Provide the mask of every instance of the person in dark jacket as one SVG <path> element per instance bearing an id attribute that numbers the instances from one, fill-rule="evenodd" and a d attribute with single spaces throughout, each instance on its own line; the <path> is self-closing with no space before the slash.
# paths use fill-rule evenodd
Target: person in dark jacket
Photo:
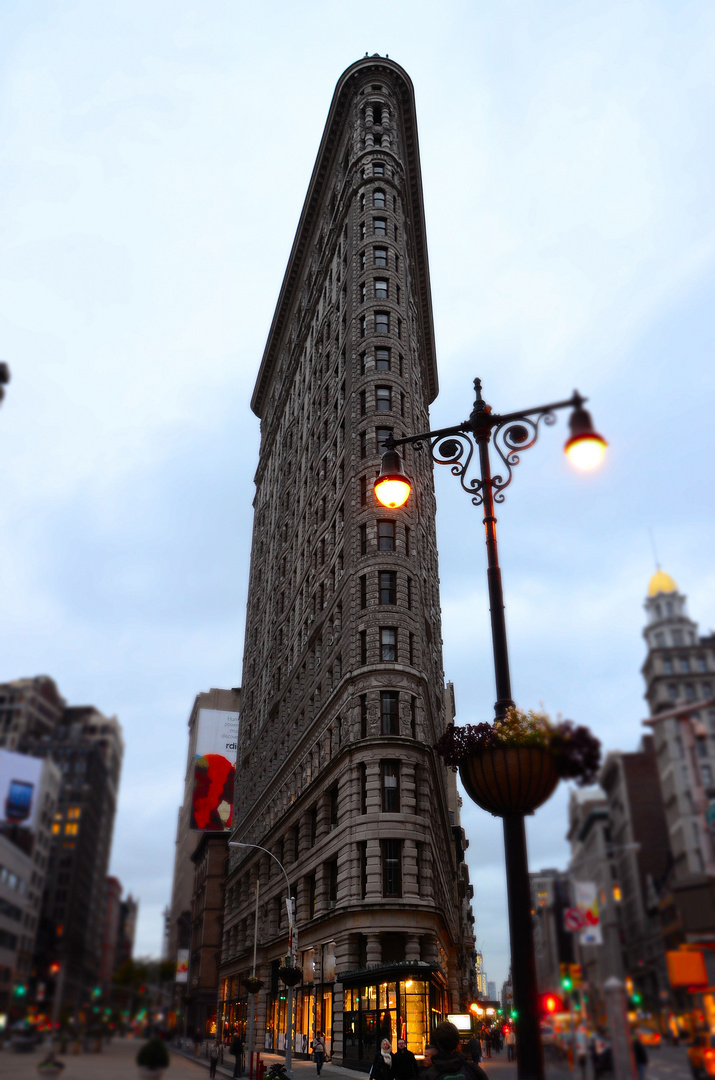
<path id="1" fill-rule="evenodd" d="M 648 1057 L 646 1049 L 638 1036 L 635 1036 L 633 1040 L 633 1049 L 638 1078 L 638 1080 L 644 1080 L 645 1076 L 645 1068 L 648 1062 Z"/>
<path id="2" fill-rule="evenodd" d="M 235 1031 L 229 1048 L 229 1053 L 235 1057 L 235 1061 L 233 1073 L 233 1077 L 240 1077 L 243 1072 L 243 1052 L 244 1046 L 243 1041 L 238 1032 Z"/>
<path id="3" fill-rule="evenodd" d="M 390 1041 L 386 1038 L 382 1038 L 381 1047 L 374 1059 L 369 1074 L 369 1080 L 394 1080 L 393 1065 L 393 1058 Z"/>
<path id="4" fill-rule="evenodd" d="M 487 1080 L 487 1075 L 479 1065 L 475 1064 L 459 1051 L 459 1033 L 455 1025 L 446 1021 L 437 1025 L 432 1034 L 432 1040 L 437 1048 L 437 1053 L 433 1056 L 431 1064 L 428 1068 L 423 1070 L 420 1075 L 421 1080 L 442 1080 L 447 1073 L 452 1077 L 460 1077 L 464 1080 Z"/>
<path id="5" fill-rule="evenodd" d="M 394 1080 L 414 1080 L 418 1074 L 418 1068 L 416 1059 L 414 1054 L 407 1049 L 406 1041 L 403 1039 L 398 1039 L 396 1052 L 392 1057 L 392 1067 Z"/>

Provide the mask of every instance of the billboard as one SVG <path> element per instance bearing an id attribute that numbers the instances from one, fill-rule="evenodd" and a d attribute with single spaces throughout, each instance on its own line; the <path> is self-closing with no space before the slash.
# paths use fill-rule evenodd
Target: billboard
<path id="1" fill-rule="evenodd" d="M 233 802 L 237 749 L 239 716 L 237 712 L 201 708 L 198 716 L 191 805 L 191 826 L 192 830 L 220 832 L 229 830 L 232 822 Z"/>
<path id="2" fill-rule="evenodd" d="M 577 881 L 573 883 L 574 887 L 576 906 L 580 911 L 583 917 L 583 922 L 579 937 L 581 945 L 601 945 L 603 941 L 599 910 L 597 886 L 594 882 Z"/>
<path id="3" fill-rule="evenodd" d="M 36 819 L 43 760 L 26 755 L 0 749 L 0 826 L 20 826 L 30 831 L 34 831 Z"/>
<path id="4" fill-rule="evenodd" d="M 188 977 L 189 955 L 189 949 L 179 949 L 177 953 L 175 983 L 188 983 Z"/>

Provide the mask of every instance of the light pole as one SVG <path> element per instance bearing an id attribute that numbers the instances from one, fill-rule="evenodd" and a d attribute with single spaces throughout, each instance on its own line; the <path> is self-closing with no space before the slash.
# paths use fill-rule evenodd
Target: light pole
<path id="1" fill-rule="evenodd" d="M 2 402 L 5 393 L 4 386 L 10 382 L 10 369 L 6 361 L 0 361 L 0 403 Z"/>
<path id="2" fill-rule="evenodd" d="M 379 503 L 393 510 L 405 504 L 411 487 L 396 446 L 412 444 L 419 450 L 428 442 L 433 461 L 450 466 L 475 506 L 483 506 L 488 566 L 487 570 L 496 690 L 495 720 L 502 720 L 514 705 L 512 701 L 502 585 L 498 556 L 494 504 L 504 502 L 504 490 L 512 480 L 512 470 L 520 461 L 519 453 L 535 445 L 541 424 L 555 424 L 555 410 L 572 408 L 570 423 L 571 435 L 564 448 L 573 464 L 582 469 L 593 469 L 603 457 L 607 443 L 594 429 L 589 413 L 584 408 L 585 399 L 576 392 L 568 400 L 501 415 L 495 414 L 482 397 L 480 379 L 475 379 L 476 400 L 469 419 L 455 426 L 397 439 L 388 438 L 374 490 Z M 544 1071 L 540 1029 L 524 814 L 510 813 L 503 816 L 509 918 L 517 1044 L 518 1080 L 543 1080 Z M 492 475 L 488 446 L 492 438 L 505 472 Z M 477 476 L 468 478 L 476 447 L 478 466 Z"/>
<path id="3" fill-rule="evenodd" d="M 259 850 L 270 856 L 278 865 L 285 878 L 287 888 L 286 907 L 289 926 L 289 950 L 291 966 L 295 967 L 297 960 L 297 947 L 298 939 L 293 900 L 291 895 L 289 878 L 283 864 L 271 851 L 260 845 L 234 841 L 229 843 L 228 847 L 244 847 Z M 293 986 L 286 984 L 286 1028 L 285 1067 L 287 1072 L 291 1076 L 292 1058 L 293 1018 Z M 250 1033 L 253 1034 L 253 1017 L 252 1015 Z M 254 975 L 255 971 L 255 939 L 254 941 Z"/>

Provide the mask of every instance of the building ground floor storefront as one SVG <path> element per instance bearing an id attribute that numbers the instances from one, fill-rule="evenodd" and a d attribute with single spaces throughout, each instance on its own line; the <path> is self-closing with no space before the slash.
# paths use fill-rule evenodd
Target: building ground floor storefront
<path id="1" fill-rule="evenodd" d="M 304 983 L 293 990 L 294 1053 L 309 1056 L 314 1032 L 323 1032 L 328 1056 L 335 1062 L 358 1068 L 369 1066 L 378 1050 L 382 1038 L 388 1037 L 394 1050 L 398 1038 L 406 1038 L 408 1049 L 420 1056 L 435 1025 L 445 1018 L 451 1007 L 446 981 L 438 964 L 404 963 L 368 967 L 338 974 L 332 981 Z M 225 1038 L 237 1029 L 247 1040 L 251 1001 L 254 1005 L 254 1047 L 279 1052 L 285 1050 L 287 990 L 276 977 L 254 995 L 247 994 L 239 977 L 221 980 L 218 1021 Z"/>

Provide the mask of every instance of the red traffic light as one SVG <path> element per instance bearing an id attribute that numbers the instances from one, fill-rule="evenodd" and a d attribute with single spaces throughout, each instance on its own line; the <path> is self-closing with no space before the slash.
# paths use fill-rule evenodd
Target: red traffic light
<path id="1" fill-rule="evenodd" d="M 550 993 L 541 995 L 540 1000 L 541 1013 L 551 1015 L 565 1011 L 563 1000 L 560 996 Z"/>

